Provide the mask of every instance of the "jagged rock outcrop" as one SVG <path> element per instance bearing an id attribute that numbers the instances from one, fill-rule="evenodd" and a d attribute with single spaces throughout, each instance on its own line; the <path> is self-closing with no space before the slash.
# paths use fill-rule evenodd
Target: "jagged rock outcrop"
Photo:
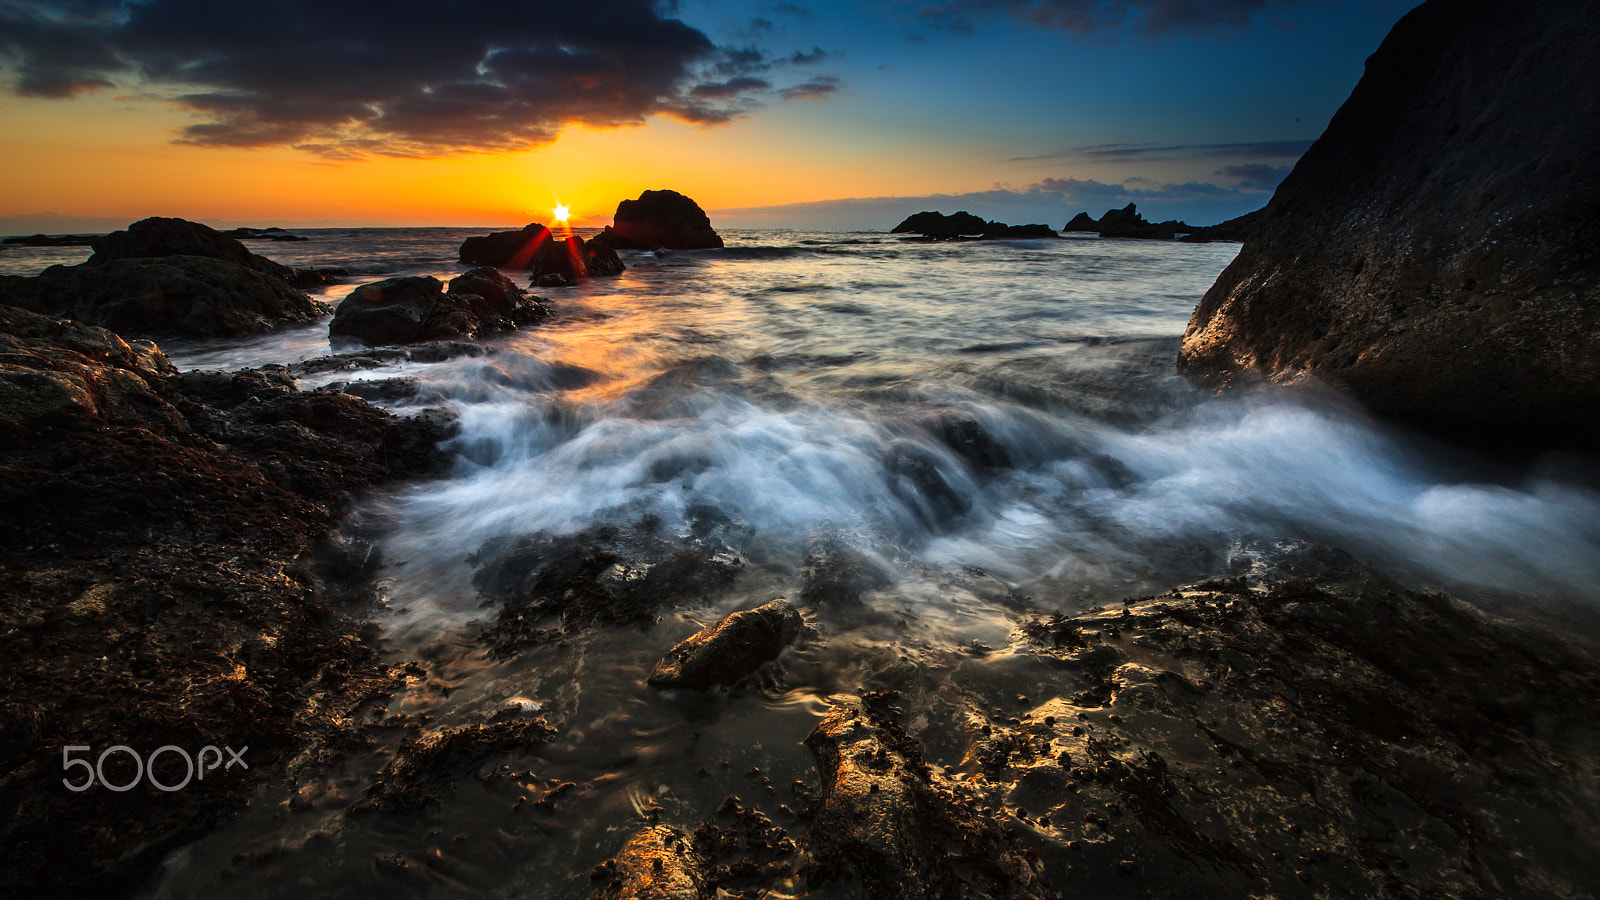
<path id="1" fill-rule="evenodd" d="M 1055 238 L 1060 236 L 1046 224 L 1010 225 L 993 221 L 986 221 L 964 210 L 948 216 L 936 211 L 923 211 L 908 217 L 892 229 L 890 233 L 910 233 L 936 239 L 952 239 L 964 237 L 1001 238 Z"/>
<path id="2" fill-rule="evenodd" d="M 438 279 L 426 276 L 401 276 L 357 287 L 339 304 L 329 325 L 330 338 L 347 339 L 374 346 L 475 337 L 536 323 L 549 314 L 538 298 L 531 298 L 492 267 L 478 267 L 450 281 L 448 292 Z"/>
<path id="3" fill-rule="evenodd" d="M 653 250 L 658 248 L 675 249 L 706 249 L 723 248 L 724 242 L 712 227 L 708 216 L 694 200 L 677 192 L 669 190 L 646 190 L 637 199 L 620 201 L 614 216 L 614 222 L 591 241 L 617 249 Z"/>
<path id="4" fill-rule="evenodd" d="M 585 241 L 575 235 L 560 237 L 539 223 L 531 223 L 519 231 L 496 232 L 489 235 L 470 237 L 463 241 L 459 251 L 460 261 L 473 265 L 529 271 L 534 286 L 568 286 L 588 277 L 619 275 L 626 268 L 610 244 L 596 240 Z"/>
<path id="5" fill-rule="evenodd" d="M 325 306 L 310 299 L 299 287 L 328 282 L 321 274 L 298 271 L 251 253 L 240 243 L 202 224 L 172 218 L 150 218 L 134 223 L 125 230 L 90 239 L 95 252 L 82 266 L 52 266 L 35 277 L 0 276 L 0 302 L 44 314 L 61 316 L 131 334 L 163 336 L 219 337 L 271 331 L 285 326 L 313 321 L 327 313 Z"/>
<path id="6" fill-rule="evenodd" d="M 800 613 L 786 600 L 778 599 L 751 609 L 735 612 L 678 643 L 663 656 L 647 679 L 647 683 L 657 688 L 703 690 L 722 685 L 731 685 L 752 674 L 764 664 L 776 658 L 799 637 L 804 627 Z"/>
<path id="7" fill-rule="evenodd" d="M 1595 37 L 1600 21 L 1593 4 L 1574 2 L 1526 4 L 1503 0 L 1429 0 L 1402 19 L 1367 63 L 1363 78 L 1325 131 L 1281 184 L 1241 252 L 1199 304 L 1184 336 L 1178 368 L 1190 376 L 1225 385 L 1243 376 L 1292 383 L 1308 376 L 1343 389 L 1380 412 L 1473 440 L 1511 437 L 1532 444 L 1575 439 L 1593 445 L 1593 423 L 1600 419 L 1600 208 L 1600 58 Z"/>
<path id="8" fill-rule="evenodd" d="M 1098 221 L 1098 230 L 1102 238 L 1130 238 L 1164 240 L 1172 240 L 1180 233 L 1191 231 L 1190 226 L 1180 221 L 1172 220 L 1156 223 L 1149 222 L 1137 212 L 1136 204 L 1130 202 L 1125 208 L 1108 210 Z"/>
<path id="9" fill-rule="evenodd" d="M 1063 227 L 1062 232 L 1086 232 L 1099 233 L 1099 223 L 1085 211 L 1080 211 Z"/>

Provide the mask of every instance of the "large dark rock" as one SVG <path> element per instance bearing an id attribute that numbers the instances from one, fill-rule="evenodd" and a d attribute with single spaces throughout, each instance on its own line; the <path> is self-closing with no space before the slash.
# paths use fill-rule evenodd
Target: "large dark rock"
<path id="1" fill-rule="evenodd" d="M 92 265 L 52 266 L 36 277 L 0 276 L 0 303 L 107 327 L 123 333 L 161 336 L 219 337 L 268 332 L 288 325 L 312 322 L 328 311 L 282 277 L 253 267 L 210 257 L 174 255 L 161 258 L 111 259 Z"/>
<path id="2" fill-rule="evenodd" d="M 500 232 L 466 238 L 459 248 L 459 261 L 475 266 L 488 266 L 511 269 L 522 269 L 526 267 L 540 245 L 553 239 L 550 232 L 543 224 L 531 223 L 521 230 Z"/>
<path id="3" fill-rule="evenodd" d="M 494 268 L 480 267 L 453 279 L 449 293 L 436 278 L 424 276 L 401 276 L 359 286 L 338 305 L 329 326 L 330 337 L 351 339 L 372 346 L 477 337 L 485 334 L 506 331 L 542 320 L 548 313 L 536 298 L 530 298 Z"/>
<path id="4" fill-rule="evenodd" d="M 0 839 L 6 896 L 131 896 L 172 850 L 215 827 L 245 806 L 260 784 L 322 754 L 361 745 L 361 704 L 404 683 L 401 674 L 381 663 L 361 624 L 342 611 L 364 597 L 321 565 L 318 545 L 341 520 L 353 493 L 399 477 L 436 469 L 438 431 L 421 419 L 398 420 L 350 396 L 327 391 L 297 391 L 284 370 L 176 375 L 154 345 L 126 341 L 103 329 L 0 306 L 0 554 L 0 628 L 7 650 L 0 658 Z M 169 744 L 194 752 L 210 744 L 241 749 L 249 769 L 215 770 L 172 793 L 153 789 L 68 791 L 61 784 L 61 746 L 121 744 L 145 754 Z M 164 757 L 158 770 L 169 785 L 183 780 L 183 765 Z M 114 753 L 107 774 L 131 779 L 131 767 L 118 772 Z"/>
<path id="5" fill-rule="evenodd" d="M 923 211 L 908 217 L 892 229 L 890 233 L 910 233 L 936 239 L 952 239 L 964 237 L 1005 238 L 1054 238 L 1059 236 L 1048 225 L 1036 224 L 1014 226 L 992 221 L 986 221 L 964 210 L 948 216 L 936 211 Z"/>
<path id="6" fill-rule="evenodd" d="M 1512 435 L 1537 441 L 1591 438 L 1600 413 L 1600 259 L 1594 246 L 1600 219 L 1600 49 L 1594 5 L 1580 2 L 1520 3 L 1509 0 L 1429 0 L 1400 21 L 1371 59 L 1353 94 L 1279 188 L 1240 253 L 1198 305 L 1184 338 L 1178 365 L 1185 374 L 1224 384 L 1249 374 L 1288 383 L 1310 376 L 1348 391 L 1377 411 L 1474 439 Z"/>
<path id="7" fill-rule="evenodd" d="M 776 657 L 800 636 L 804 626 L 800 613 L 786 600 L 777 599 L 758 607 L 733 613 L 678 643 L 658 662 L 646 682 L 657 688 L 705 690 L 716 686 L 734 684 Z"/>
<path id="8" fill-rule="evenodd" d="M 486 236 L 469 237 L 460 245 L 460 260 L 473 265 L 529 271 L 534 284 L 547 286 L 571 284 L 588 277 L 619 275 L 626 268 L 611 245 L 597 239 L 586 242 L 573 234 L 562 238 L 540 224 L 532 223 L 520 231 L 497 232 Z"/>
<path id="9" fill-rule="evenodd" d="M 612 224 L 593 240 L 617 249 L 694 249 L 723 248 L 724 242 L 712 227 L 708 216 L 691 198 L 671 190 L 646 190 L 637 199 L 620 201 Z"/>
<path id="10" fill-rule="evenodd" d="M 52 266 L 36 277 L 0 276 L 0 302 L 46 314 L 67 317 L 128 333 L 160 336 L 221 337 L 264 332 L 317 319 L 328 311 L 299 288 L 328 283 L 329 279 L 311 271 L 296 270 L 251 253 L 241 243 L 201 224 L 173 218 L 150 218 L 134 223 L 124 230 L 90 239 L 94 252 L 87 262 L 74 267 Z"/>

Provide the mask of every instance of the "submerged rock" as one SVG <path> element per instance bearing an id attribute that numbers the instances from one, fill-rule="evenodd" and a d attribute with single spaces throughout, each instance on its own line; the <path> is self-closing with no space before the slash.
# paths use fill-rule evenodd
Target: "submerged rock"
<path id="1" fill-rule="evenodd" d="M 300 287 L 317 279 L 254 254 L 238 242 L 203 225 L 179 219 L 153 218 L 131 224 L 128 229 L 91 239 L 95 252 L 82 266 L 52 266 L 35 277 L 0 276 L 0 302 L 37 312 L 66 317 L 128 333 L 196 337 L 219 337 L 264 332 L 317 319 L 328 311 L 301 291 Z"/>
<path id="2" fill-rule="evenodd" d="M 1374 410 L 1468 440 L 1537 446 L 1554 441 L 1593 442 L 1600 411 L 1600 260 L 1593 247 L 1600 223 L 1600 81 L 1594 78 L 1594 8 L 1584 3 L 1520 4 L 1511 0 L 1429 1 L 1402 18 L 1368 62 L 1362 81 L 1279 188 L 1241 251 L 1193 312 L 1178 359 L 1181 372 L 1217 385 L 1263 378 L 1285 383 L 1314 378 L 1346 391 Z"/>
<path id="3" fill-rule="evenodd" d="M 489 542 L 470 559 L 478 567 L 472 581 L 486 601 L 502 604 L 495 623 L 482 635 L 499 656 L 513 656 L 521 647 L 560 639 L 564 635 L 598 625 L 652 624 L 659 608 L 690 599 L 704 600 L 730 587 L 744 567 L 744 560 L 719 537 L 727 525 L 700 516 L 687 537 L 661 535 L 658 523 L 648 519 L 628 528 L 601 525 L 566 535 L 541 534 Z"/>
<path id="4" fill-rule="evenodd" d="M 330 337 L 352 339 L 371 346 L 476 337 L 538 322 L 549 315 L 538 298 L 530 298 L 494 268 L 480 267 L 451 280 L 449 292 L 438 279 L 427 276 L 401 276 L 357 287 L 339 304 L 329 325 Z"/>
<path id="5" fill-rule="evenodd" d="M 591 242 L 617 249 L 652 250 L 662 248 L 679 250 L 717 248 L 725 247 L 722 238 L 715 232 L 706 213 L 691 198 L 671 190 L 646 190 L 637 199 L 620 201 L 614 216 L 614 222 Z"/>
<path id="6" fill-rule="evenodd" d="M 348 809 L 349 814 L 410 812 L 423 809 L 437 802 L 442 792 L 465 770 L 490 754 L 518 749 L 550 740 L 556 733 L 541 717 L 448 728 L 425 736 L 404 741 L 397 750 L 394 757 L 368 789 L 363 800 Z"/>
<path id="7" fill-rule="evenodd" d="M 675 645 L 658 663 L 646 681 L 656 688 L 704 690 L 721 685 L 731 685 L 752 674 L 762 665 L 774 659 L 801 635 L 804 624 L 799 612 L 787 600 L 777 599 L 758 607 L 733 613 Z"/>

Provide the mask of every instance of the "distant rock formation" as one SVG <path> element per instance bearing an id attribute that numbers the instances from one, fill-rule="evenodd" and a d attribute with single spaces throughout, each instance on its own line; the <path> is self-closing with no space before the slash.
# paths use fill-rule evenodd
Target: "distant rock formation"
<path id="1" fill-rule="evenodd" d="M 646 190 L 637 199 L 620 201 L 614 216 L 614 223 L 591 241 L 617 249 L 651 250 L 660 248 L 673 249 L 712 249 L 724 247 L 724 242 L 712 227 L 708 216 L 693 199 L 671 190 Z"/>
<path id="2" fill-rule="evenodd" d="M 1063 227 L 1062 232 L 1089 232 L 1098 233 L 1100 224 L 1085 211 L 1081 211 Z"/>
<path id="3" fill-rule="evenodd" d="M 612 247 L 596 238 L 586 242 L 575 235 L 560 237 L 541 224 L 531 223 L 519 231 L 506 231 L 471 237 L 463 241 L 458 254 L 461 261 L 470 265 L 529 271 L 534 284 L 540 286 L 570 285 L 586 277 L 619 275 L 626 268 Z"/>
<path id="4" fill-rule="evenodd" d="M 98 235 L 47 235 L 40 233 L 29 236 L 18 236 L 4 238 L 0 243 L 9 246 L 42 246 L 46 247 L 61 246 L 89 246 Z"/>
<path id="5" fill-rule="evenodd" d="M 450 282 L 448 290 L 437 278 L 422 276 L 402 276 L 359 286 L 338 305 L 329 326 L 330 339 L 344 338 L 375 346 L 480 336 L 538 322 L 549 314 L 538 298 L 528 298 L 523 291 L 492 267 L 481 267 L 470 270 Z"/>
<path id="6" fill-rule="evenodd" d="M 52 266 L 36 277 L 0 276 L 0 302 L 37 312 L 65 317 L 127 333 L 162 336 L 218 337 L 270 331 L 288 325 L 312 321 L 327 313 L 326 307 L 313 301 L 299 288 L 328 282 L 327 274 L 287 267 L 250 252 L 244 245 L 202 224 L 174 218 L 149 218 L 130 225 L 128 229 L 90 239 L 94 254 L 78 267 Z"/>
<path id="7" fill-rule="evenodd" d="M 1107 238 L 1129 238 L 1155 240 L 1180 240 L 1193 243 L 1203 243 L 1213 241 L 1242 241 L 1244 235 L 1261 212 L 1257 211 L 1211 226 L 1191 226 L 1180 220 L 1169 220 L 1158 223 L 1147 222 L 1137 211 L 1136 204 L 1131 203 L 1122 208 L 1108 210 L 1098 221 L 1085 212 L 1080 212 L 1062 228 L 1064 232 L 1095 233 Z"/>
<path id="8" fill-rule="evenodd" d="M 1195 310 L 1180 351 L 1179 370 L 1217 384 L 1248 374 L 1287 383 L 1311 376 L 1346 390 L 1381 414 L 1399 417 L 1471 440 L 1511 436 L 1530 446 L 1575 439 L 1593 445 L 1594 423 L 1600 420 L 1600 254 L 1600 79 L 1595 78 L 1598 18 L 1592 4 L 1565 2 L 1531 4 L 1506 0 L 1429 0 L 1402 19 L 1367 63 L 1365 75 L 1323 134 L 1282 183 L 1243 248 Z"/>
<path id="9" fill-rule="evenodd" d="M 993 221 L 986 221 L 966 211 L 960 211 L 948 216 L 936 211 L 924 211 L 909 216 L 890 231 L 894 234 L 909 233 L 940 240 L 964 238 L 1008 238 L 1025 239 L 1058 237 L 1055 231 L 1045 224 L 1009 225 Z"/>
<path id="10" fill-rule="evenodd" d="M 246 227 L 237 227 L 220 233 L 226 236 L 240 240 L 265 240 L 285 242 L 297 242 L 308 241 L 306 237 L 292 233 L 279 227 L 270 227 L 262 229 Z"/>

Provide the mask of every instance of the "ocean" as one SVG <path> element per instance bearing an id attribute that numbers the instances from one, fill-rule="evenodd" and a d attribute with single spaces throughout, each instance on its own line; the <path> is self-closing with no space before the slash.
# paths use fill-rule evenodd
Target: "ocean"
<path id="1" fill-rule="evenodd" d="M 487 354 L 302 376 L 302 387 L 353 389 L 399 415 L 438 413 L 453 421 L 448 474 L 360 500 L 353 518 L 377 545 L 386 647 L 394 660 L 424 659 L 428 675 L 394 700 L 387 714 L 427 716 L 429 728 L 485 719 L 508 703 L 542 711 L 560 733 L 550 744 L 486 762 L 428 813 L 396 818 L 342 814 L 398 741 L 353 755 L 295 797 L 264 796 L 236 821 L 172 856 L 149 896 L 186 896 L 225 888 L 230 896 L 366 895 L 576 897 L 587 891 L 589 869 L 614 854 L 650 809 L 667 821 L 699 822 L 726 796 L 816 779 L 803 740 L 833 693 L 890 683 L 898 666 L 946 672 L 951 692 L 1024 693 L 1034 675 L 1002 650 L 1023 613 L 1082 610 L 1223 573 L 1232 549 L 1259 539 L 1298 538 L 1336 546 L 1410 584 L 1488 603 L 1551 606 L 1600 600 L 1600 495 L 1591 463 L 1558 455 L 1513 464 L 1491 461 L 1374 419 L 1334 394 L 1264 388 L 1217 397 L 1174 374 L 1178 342 L 1194 306 L 1239 246 L 1097 239 L 923 243 L 883 234 L 771 230 L 725 233 L 726 250 L 622 253 L 628 272 L 566 288 L 538 288 L 555 313 L 545 324 L 484 342 Z M 474 578 L 494 549 L 522 539 L 551 540 L 603 526 L 650 529 L 668 543 L 703 541 L 709 516 L 719 549 L 738 556 L 737 576 L 706 596 L 664 610 L 654 627 L 600 627 L 499 659 L 478 638 L 497 612 Z M 780 596 L 796 599 L 818 550 L 847 552 L 875 574 L 858 609 L 808 618 L 823 637 L 786 656 L 780 676 L 759 688 L 688 697 L 647 690 L 642 680 L 668 646 L 730 611 Z M 355 284 L 400 274 L 457 275 L 456 247 L 478 229 L 306 230 L 307 243 L 252 243 L 252 250 L 292 266 L 338 266 L 360 273 L 322 298 L 337 303 Z M 325 324 L 239 340 L 161 342 L 179 369 L 291 364 L 331 354 Z M 84 247 L 0 251 L 0 270 L 21 274 L 88 256 Z M 920 725 L 926 752 L 938 763 L 960 760 L 936 722 Z M 576 786 L 545 810 L 516 802 L 569 781 Z"/>

